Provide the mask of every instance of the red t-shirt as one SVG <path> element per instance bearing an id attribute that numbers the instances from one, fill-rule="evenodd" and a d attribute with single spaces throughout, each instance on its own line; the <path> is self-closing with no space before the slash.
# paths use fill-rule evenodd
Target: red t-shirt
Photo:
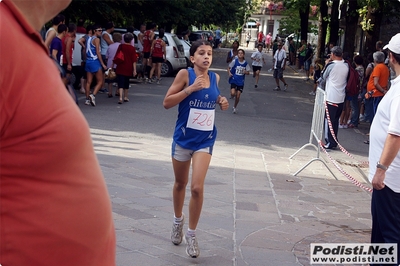
<path id="1" fill-rule="evenodd" d="M 66 45 L 67 40 L 71 38 L 72 37 L 68 34 L 66 34 L 62 39 L 62 46 L 63 64 L 67 64 L 69 62 L 67 62 Z M 69 50 L 70 56 L 70 62 L 72 65 L 72 58 L 74 46 L 74 42 L 72 41 L 70 48 L 70 52 Z"/>
<path id="2" fill-rule="evenodd" d="M 31 26 L 10 0 L 3 0 L 0 6 L 0 25 L 7 25 L 7 30 L 0 30 L 0 38 L 7 41 L 0 42 L 0 212 L 0 263 L 5 266 L 22 265 L 63 266 L 79 265 L 90 266 L 104 266 L 115 265 L 115 234 L 110 201 L 104 178 L 95 154 L 88 124 L 77 106 L 68 93 L 60 78 L 60 74 L 36 30 Z M 22 45 L 28 49 L 14 50 Z"/>
<path id="3" fill-rule="evenodd" d="M 158 39 L 154 41 L 153 49 L 152 53 L 152 57 L 154 57 L 163 58 L 164 54 L 163 49 L 163 41 L 162 39 Z"/>
<path id="4" fill-rule="evenodd" d="M 116 70 L 116 74 L 130 77 L 133 76 L 133 63 L 137 61 L 136 51 L 135 47 L 130 44 L 121 44 L 118 48 L 116 54 L 118 54 L 118 51 L 122 51 L 124 55 L 124 62 L 120 64 L 117 65 Z"/>
<path id="5" fill-rule="evenodd" d="M 152 43 L 150 40 L 150 36 L 152 32 L 151 30 L 146 30 L 148 31 L 145 31 L 143 38 L 143 52 L 150 52 Z"/>

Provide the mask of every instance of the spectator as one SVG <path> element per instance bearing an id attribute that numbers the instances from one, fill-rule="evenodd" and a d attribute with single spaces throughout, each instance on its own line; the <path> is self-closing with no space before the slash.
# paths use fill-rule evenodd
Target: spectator
<path id="1" fill-rule="evenodd" d="M 213 48 L 219 48 L 219 45 L 221 41 L 221 30 L 219 26 L 215 32 L 215 47 Z"/>
<path id="2" fill-rule="evenodd" d="M 94 33 L 92 37 L 89 37 L 86 43 L 86 62 L 85 69 L 87 73 L 86 92 L 86 100 L 85 104 L 88 105 L 96 106 L 95 97 L 99 91 L 103 84 L 104 77 L 103 72 L 108 67 L 104 64 L 100 50 L 100 40 L 102 29 L 100 25 L 96 25 L 92 28 L 94 28 Z M 96 78 L 97 82 L 92 94 L 90 94 L 90 88 L 94 75 Z"/>
<path id="3" fill-rule="evenodd" d="M 251 37 L 250 32 L 247 32 L 246 35 L 246 46 L 247 48 L 251 39 Z"/>
<path id="4" fill-rule="evenodd" d="M 163 39 L 164 37 L 164 29 L 160 29 L 158 38 L 153 42 L 151 49 L 152 69 L 151 68 L 150 74 L 151 78 L 153 76 L 154 72 L 156 72 L 157 80 L 157 84 L 160 84 L 161 74 L 161 66 L 164 61 L 165 61 L 166 57 L 166 44 Z M 153 81 L 149 80 L 150 84 Z"/>
<path id="5" fill-rule="evenodd" d="M 131 77 L 136 76 L 136 64 L 137 58 L 136 53 L 136 49 L 130 44 L 133 39 L 133 33 L 126 33 L 124 36 L 124 42 L 126 43 L 120 45 L 116 53 L 121 50 L 124 55 L 124 60 L 122 64 L 117 64 L 116 71 L 118 81 L 119 95 L 119 99 L 118 104 L 122 104 L 124 102 L 129 102 L 128 94 L 129 88 L 129 81 Z"/>
<path id="6" fill-rule="evenodd" d="M 116 66 L 113 62 L 116 52 L 122 41 L 122 37 L 121 33 L 115 32 L 112 37 L 114 42 L 113 44 L 109 45 L 109 46 L 106 53 L 107 65 L 107 69 L 111 69 L 110 68 L 114 69 L 117 67 Z M 114 80 L 105 79 L 105 81 L 108 85 L 108 98 L 112 98 L 113 96 L 113 84 Z"/>
<path id="7" fill-rule="evenodd" d="M 322 86 L 325 87 L 326 95 L 326 101 L 330 122 L 326 115 L 325 130 L 325 139 L 326 143 L 324 147 L 329 150 L 336 149 L 337 145 L 339 119 L 342 112 L 345 98 L 345 88 L 347 84 L 347 78 L 349 70 L 347 63 L 343 59 L 343 50 L 338 46 L 334 46 L 331 50 L 330 58 L 325 61 L 325 67 L 322 74 L 321 79 Z M 331 125 L 334 135 L 332 135 L 330 128 L 327 123 Z"/>
<path id="8" fill-rule="evenodd" d="M 388 51 L 389 64 L 392 69 L 394 69 L 397 76 L 392 82 L 392 86 L 385 96 L 382 100 L 371 127 L 371 144 L 369 148 L 369 180 L 373 187 L 371 206 L 372 222 L 371 243 L 392 243 L 397 244 L 397 261 L 393 264 L 400 265 L 400 203 L 400 181 L 399 177 L 400 171 L 400 155 L 399 151 L 400 143 L 400 125 L 399 121 L 400 93 L 400 35 L 399 33 L 392 37 L 388 45 L 383 48 Z"/>
<path id="9" fill-rule="evenodd" d="M 81 60 L 82 58 L 81 67 L 82 71 L 81 86 L 80 92 L 83 94 L 87 93 L 86 92 L 86 80 L 87 74 L 85 70 L 86 60 L 86 45 L 88 38 L 92 36 L 93 34 L 93 25 L 89 25 L 86 27 L 86 31 L 87 33 L 78 40 L 78 42 L 81 46 Z"/>
<path id="10" fill-rule="evenodd" d="M 58 32 L 57 36 L 52 40 L 50 47 L 50 54 L 54 60 L 55 60 L 61 65 L 62 62 L 60 61 L 63 50 L 62 47 L 62 40 L 67 33 L 67 26 L 64 24 L 60 24 L 57 28 L 57 32 Z"/>
<path id="11" fill-rule="evenodd" d="M 269 53 L 271 47 L 272 37 L 271 32 L 269 32 L 266 36 L 265 38 L 266 52 Z"/>
<path id="12" fill-rule="evenodd" d="M 331 50 L 334 46 L 335 44 L 332 42 L 330 42 L 329 45 L 328 44 L 325 48 L 325 55 L 326 59 L 329 59 L 330 58 Z"/>
<path id="13" fill-rule="evenodd" d="M 306 76 L 305 81 L 307 81 L 311 78 L 309 78 L 310 74 L 310 69 L 312 61 L 314 54 L 314 52 L 310 43 L 309 44 L 308 42 L 305 56 L 304 67 L 304 68 Z"/>
<path id="14" fill-rule="evenodd" d="M 373 54 L 373 58 L 374 60 L 375 66 L 372 72 L 368 81 L 367 88 L 367 92 L 372 99 L 372 104 L 373 108 L 370 122 L 372 123 L 372 121 L 376 113 L 379 104 L 383 97 L 387 93 L 388 89 L 389 68 L 384 64 L 385 56 L 383 52 L 378 51 Z"/>
<path id="15" fill-rule="evenodd" d="M 364 76 L 363 57 L 359 55 L 356 55 L 353 59 L 353 63 L 356 65 L 355 69 L 358 73 L 359 77 L 360 90 L 358 95 L 352 97 L 351 102 L 350 100 L 351 108 L 351 119 L 348 128 L 357 128 L 358 126 L 359 121 L 360 109 L 362 87 Z"/>
<path id="16" fill-rule="evenodd" d="M 369 53 L 367 57 L 368 63 L 367 68 L 366 66 L 363 82 L 361 95 L 362 99 L 362 102 L 360 110 L 360 117 L 359 121 L 362 122 L 366 121 L 364 122 L 370 123 L 372 120 L 373 105 L 372 104 L 372 98 L 365 99 L 365 95 L 367 91 L 367 85 L 371 74 L 373 69 L 374 69 L 375 65 L 373 58 L 373 53 Z"/>
<path id="17" fill-rule="evenodd" d="M 109 46 L 110 45 L 114 42 L 112 38 L 112 34 L 111 34 L 114 30 L 114 26 L 113 22 L 108 22 L 105 28 L 106 30 L 102 32 L 102 34 L 100 40 L 101 53 L 102 61 L 105 63 L 103 64 L 107 64 L 107 62 L 106 53 Z M 108 90 L 105 88 L 101 88 L 99 91 L 102 93 L 108 93 Z M 105 83 L 105 77 L 103 74 L 102 85 L 102 87 Z"/>
<path id="18" fill-rule="evenodd" d="M 312 90 L 309 94 L 313 96 L 317 95 L 316 94 L 316 90 L 318 85 L 318 80 L 320 79 L 322 70 L 323 69 L 322 60 L 320 58 L 316 58 L 314 62 L 314 66 L 313 77 L 314 83 L 313 92 Z"/>
<path id="19" fill-rule="evenodd" d="M 257 47 L 260 42 L 263 46 L 264 48 L 264 43 L 265 37 L 262 31 L 259 31 L 257 37 Z"/>
<path id="20" fill-rule="evenodd" d="M 52 23 L 52 27 L 50 27 L 47 31 L 45 35 L 45 45 L 46 47 L 50 47 L 50 45 L 53 39 L 56 37 L 57 33 L 57 29 L 60 24 L 65 24 L 63 23 L 64 19 L 64 16 L 60 14 L 53 18 Z"/>
<path id="21" fill-rule="evenodd" d="M 60 73 L 51 59 L 39 33 L 40 28 L 57 13 L 68 6 L 70 0 L 43 0 L 29 1 L 3 0 L 0 5 L 0 25 L 7 25 L 7 30 L 0 30 L 0 40 L 7 40 L 7 44 L 0 47 L 0 76 L 2 96 L 0 98 L 0 146 L 0 175 L 1 191 L 0 195 L 1 217 L 0 245 L 1 265 L 57 265 L 114 266 L 116 246 L 111 204 L 103 174 L 95 153 L 88 124 L 75 102 L 71 98 L 60 78 Z M 23 48 L 16 50 L 23 43 Z"/>
<path id="22" fill-rule="evenodd" d="M 299 65 L 298 67 L 300 70 L 300 72 L 304 71 L 304 66 L 307 50 L 306 42 L 305 40 L 301 40 L 301 45 L 298 50 L 297 52 L 298 52 Z"/>
<path id="23" fill-rule="evenodd" d="M 62 41 L 62 45 L 63 53 L 62 51 L 63 57 L 62 62 L 62 66 L 66 73 L 68 79 L 72 73 L 72 58 L 74 46 L 74 42 L 76 37 L 76 25 L 72 23 L 68 25 L 68 33 L 63 37 Z"/>
<path id="24" fill-rule="evenodd" d="M 81 19 L 78 19 L 77 25 L 77 29 L 76 31 L 77 33 L 86 34 L 87 32 L 84 26 L 84 19 L 80 18 Z"/>
<path id="25" fill-rule="evenodd" d="M 293 37 L 289 37 L 289 43 L 288 47 L 289 45 L 288 51 L 289 49 L 289 61 L 290 65 L 295 65 L 296 63 L 296 49 L 295 44 L 293 40 Z"/>
<path id="26" fill-rule="evenodd" d="M 145 79 L 145 83 L 146 82 L 153 77 L 150 77 L 151 65 L 151 56 L 150 58 L 151 47 L 155 37 L 155 35 L 154 31 L 157 27 L 155 23 L 149 23 L 144 33 L 143 40 L 143 61 L 142 63 L 144 70 L 143 70 L 146 75 L 147 72 L 148 76 L 149 77 Z"/>
<path id="27" fill-rule="evenodd" d="M 282 48 L 283 44 L 279 41 L 277 46 L 278 48 L 274 55 L 274 71 L 273 76 L 275 80 L 277 87 L 272 90 L 276 91 L 280 91 L 280 84 L 279 80 L 281 80 L 284 84 L 284 91 L 286 91 L 288 87 L 288 85 L 283 77 L 283 72 L 285 69 L 287 57 L 286 59 L 286 51 Z"/>

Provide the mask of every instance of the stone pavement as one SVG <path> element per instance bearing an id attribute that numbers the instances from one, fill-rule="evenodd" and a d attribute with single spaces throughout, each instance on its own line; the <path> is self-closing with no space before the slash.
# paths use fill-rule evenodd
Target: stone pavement
<path id="1" fill-rule="evenodd" d="M 321 162 L 313 162 L 297 176 L 292 175 L 317 154 L 313 149 L 303 149 L 292 160 L 288 157 L 301 147 L 290 147 L 272 146 L 268 149 L 240 144 L 225 143 L 222 139 L 216 142 L 213 156 L 205 183 L 204 204 L 197 232 L 200 250 L 200 258 L 192 259 L 186 255 L 184 242 L 179 246 L 173 245 L 170 240 L 170 231 L 172 224 L 172 193 L 173 175 L 170 157 L 171 138 L 148 133 L 128 131 L 120 131 L 91 128 L 95 149 L 107 183 L 112 203 L 117 239 L 117 266 L 140 265 L 162 266 L 171 265 L 244 265 L 269 265 L 273 266 L 310 265 L 309 258 L 310 243 L 368 243 L 371 225 L 370 208 L 371 194 L 352 184 L 336 170 L 325 154 L 320 155 L 339 180 L 334 179 Z M 341 163 L 342 168 L 368 187 L 360 172 L 366 173 L 367 169 L 354 167 L 351 163 Z M 334 157 L 342 162 L 367 160 L 367 154 L 358 154 L 354 160 L 335 150 Z M 187 204 L 190 194 L 189 188 L 186 194 L 184 212 L 188 218 Z M 290 69 L 287 75 L 297 75 L 296 69 Z"/>

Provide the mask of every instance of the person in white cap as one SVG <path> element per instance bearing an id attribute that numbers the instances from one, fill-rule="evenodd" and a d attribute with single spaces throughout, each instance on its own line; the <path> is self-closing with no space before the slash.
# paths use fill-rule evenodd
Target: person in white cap
<path id="1" fill-rule="evenodd" d="M 372 221 L 371 243 L 397 243 L 397 265 L 400 265 L 400 151 L 400 74 L 400 32 L 392 37 L 389 43 L 383 48 L 388 51 L 389 65 L 396 73 L 396 77 L 392 80 L 390 89 L 383 98 L 378 107 L 377 112 L 371 126 L 370 133 L 369 162 L 370 167 L 369 174 L 369 180 L 372 184 L 373 190 L 371 205 Z"/>

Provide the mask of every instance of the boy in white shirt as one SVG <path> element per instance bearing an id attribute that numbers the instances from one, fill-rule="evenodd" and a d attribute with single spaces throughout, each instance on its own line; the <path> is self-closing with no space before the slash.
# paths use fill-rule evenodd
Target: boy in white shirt
<path id="1" fill-rule="evenodd" d="M 265 65 L 265 60 L 264 56 L 262 52 L 263 48 L 263 46 L 262 44 L 258 44 L 257 48 L 258 50 L 251 55 L 251 59 L 253 60 L 252 64 L 253 70 L 253 77 L 255 77 L 255 88 L 259 87 L 258 86 L 259 75 L 264 62 Z"/>

